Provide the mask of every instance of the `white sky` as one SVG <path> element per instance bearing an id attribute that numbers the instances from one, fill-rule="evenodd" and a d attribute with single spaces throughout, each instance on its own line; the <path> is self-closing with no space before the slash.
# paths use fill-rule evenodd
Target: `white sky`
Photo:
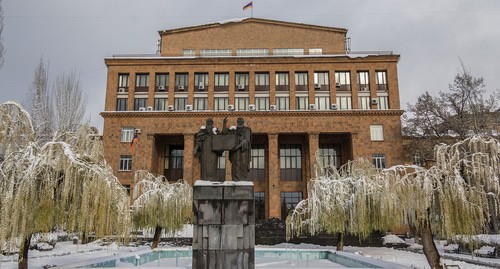
<path id="1" fill-rule="evenodd" d="M 249 16 L 252 12 L 241 8 L 251 0 L 46 0 L 2 0 L 5 27 L 2 35 L 6 49 L 5 64 L 0 70 L 0 102 L 14 99 L 24 102 L 32 82 L 34 69 L 42 56 L 50 62 L 50 75 L 51 81 L 63 71 L 77 70 L 89 99 L 88 112 L 92 123 L 102 129 L 102 119 L 98 113 L 103 110 L 106 82 L 106 68 L 103 58 L 120 53 L 155 53 L 159 30 L 175 28 Z M 459 56 L 475 75 L 484 77 L 487 88 L 492 92 L 500 87 L 500 0 L 443 0 L 439 1 L 425 0 L 348 0 L 254 0 L 253 17 L 346 28 L 352 41 L 352 50 L 391 50 L 402 56 L 398 65 L 401 106 L 415 102 L 417 96 L 426 91 L 434 93 L 447 90 L 460 66 Z"/>

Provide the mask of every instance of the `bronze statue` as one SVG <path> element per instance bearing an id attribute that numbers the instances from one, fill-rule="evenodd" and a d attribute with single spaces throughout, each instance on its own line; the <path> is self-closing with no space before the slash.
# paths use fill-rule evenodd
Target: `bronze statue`
<path id="1" fill-rule="evenodd" d="M 223 134 L 234 135 L 236 136 L 236 144 L 229 152 L 229 157 L 231 164 L 231 173 L 233 181 L 247 181 L 249 180 L 248 176 L 250 169 L 251 154 L 252 132 L 249 127 L 244 126 L 244 118 L 237 118 L 237 125 L 235 129 L 233 128 L 227 129 L 227 120 L 225 117 L 223 124 Z"/>
<path id="2" fill-rule="evenodd" d="M 217 134 L 217 130 L 214 126 L 214 122 L 210 117 L 206 121 L 206 125 L 201 127 L 195 138 L 195 146 L 193 152 L 195 156 L 200 159 L 201 173 L 201 180 L 214 181 L 219 181 L 217 177 L 217 167 L 218 157 L 222 155 L 222 151 L 215 151 L 212 149 L 213 137 Z"/>

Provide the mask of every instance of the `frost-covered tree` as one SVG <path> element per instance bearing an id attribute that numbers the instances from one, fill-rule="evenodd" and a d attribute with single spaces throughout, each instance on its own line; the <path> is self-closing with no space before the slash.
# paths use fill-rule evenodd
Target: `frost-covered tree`
<path id="1" fill-rule="evenodd" d="M 127 237 L 131 223 L 129 211 L 129 196 L 113 174 L 111 167 L 104 161 L 102 142 L 91 127 L 82 126 L 76 132 L 63 135 L 42 145 L 36 144 L 33 126 L 29 114 L 13 101 L 0 105 L 0 143 L 4 148 L 4 159 L 0 164 L 0 246 L 11 240 L 21 240 L 19 260 L 19 268 L 27 268 L 29 242 L 33 234 L 59 229 L 74 232 L 92 233 L 97 237 L 115 235 L 121 238 Z"/>
<path id="2" fill-rule="evenodd" d="M 63 73 L 56 78 L 54 89 L 55 120 L 56 129 L 58 133 L 64 133 L 70 131 L 75 131 L 82 124 L 86 112 L 87 98 L 82 89 L 79 77 L 77 76 L 76 71 L 72 70 L 69 74 Z"/>
<path id="3" fill-rule="evenodd" d="M 183 181 L 171 184 L 162 176 L 156 176 L 144 170 L 140 170 L 136 172 L 134 182 L 134 201 L 132 206 L 133 212 L 133 221 L 136 228 L 148 230 L 154 230 L 153 242 L 151 248 L 153 249 L 157 248 L 163 228 L 167 233 L 176 231 L 181 229 L 183 225 L 189 222 L 192 214 L 192 190 L 191 186 Z"/>
<path id="4" fill-rule="evenodd" d="M 486 232 L 492 219 L 497 217 L 500 212 L 500 142 L 490 137 L 475 136 L 451 145 L 439 145 L 435 150 L 437 164 L 428 170 L 422 168 L 398 166 L 376 172 L 370 167 L 357 166 L 351 176 L 337 178 L 333 176 L 321 176 L 311 181 L 307 205 L 297 208 L 287 220 L 287 234 L 296 235 L 306 230 L 312 233 L 322 230 L 338 232 L 343 229 L 363 236 L 367 231 L 388 229 L 402 223 L 409 225 L 422 240 L 425 255 L 432 268 L 443 268 L 440 255 L 437 250 L 433 238 L 445 239 L 452 238 L 456 235 L 473 235 Z"/>
<path id="5" fill-rule="evenodd" d="M 4 48 L 2 35 L 4 26 L 3 17 L 2 3 L 1 0 L 0 1 L 0 68 L 1 68 L 4 62 L 4 60 L 5 48 Z"/>

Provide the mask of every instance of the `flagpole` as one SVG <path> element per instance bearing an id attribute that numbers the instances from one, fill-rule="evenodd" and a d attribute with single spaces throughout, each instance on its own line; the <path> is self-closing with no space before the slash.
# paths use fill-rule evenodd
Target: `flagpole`
<path id="1" fill-rule="evenodd" d="M 251 18 L 253 18 L 253 12 L 254 6 L 253 8 L 253 3 L 252 1 L 251 14 Z"/>

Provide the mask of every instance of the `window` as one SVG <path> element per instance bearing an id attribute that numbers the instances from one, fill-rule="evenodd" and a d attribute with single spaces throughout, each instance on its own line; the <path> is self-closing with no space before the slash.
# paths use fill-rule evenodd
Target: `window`
<path id="1" fill-rule="evenodd" d="M 119 74 L 118 77 L 118 86 L 119 88 L 123 88 L 126 91 L 128 91 L 129 83 L 129 74 Z"/>
<path id="2" fill-rule="evenodd" d="M 302 163 L 301 146 L 300 144 L 280 144 L 280 180 L 289 180 L 298 181 L 302 180 L 302 174 L 301 167 Z"/>
<path id="3" fill-rule="evenodd" d="M 317 106 L 317 110 L 329 110 L 330 108 L 330 98 L 328 97 L 315 97 L 315 103 Z"/>
<path id="4" fill-rule="evenodd" d="M 289 97 L 276 97 L 276 102 L 277 110 L 289 110 L 290 108 L 290 104 Z"/>
<path id="5" fill-rule="evenodd" d="M 228 86 L 229 84 L 229 74 L 227 73 L 215 73 L 214 80 L 214 85 L 217 86 Z"/>
<path id="6" fill-rule="evenodd" d="M 136 74 L 136 87 L 148 87 L 149 85 L 149 74 Z"/>
<path id="7" fill-rule="evenodd" d="M 273 50 L 273 54 L 276 55 L 304 55 L 304 49 L 298 48 L 276 48 L 274 49 Z"/>
<path id="8" fill-rule="evenodd" d="M 154 101 L 154 110 L 160 111 L 164 111 L 168 110 L 168 98 L 155 98 Z"/>
<path id="9" fill-rule="evenodd" d="M 270 89 L 269 84 L 270 86 L 270 77 L 269 73 L 255 73 L 255 91 L 269 91 Z"/>
<path id="10" fill-rule="evenodd" d="M 208 108 L 208 98 L 206 97 L 194 97 L 194 110 L 200 111 L 207 110 Z"/>
<path id="11" fill-rule="evenodd" d="M 120 162 L 119 171 L 131 171 L 132 169 L 132 156 L 128 155 L 124 155 L 126 156 L 120 156 Z"/>
<path id="12" fill-rule="evenodd" d="M 175 86 L 177 87 L 181 86 L 186 87 L 188 86 L 188 74 L 186 73 L 176 73 L 175 76 Z"/>
<path id="13" fill-rule="evenodd" d="M 201 85 L 205 86 L 206 88 L 208 85 L 208 73 L 195 73 L 195 86 L 197 87 Z"/>
<path id="14" fill-rule="evenodd" d="M 167 73 L 156 73 L 155 76 L 155 87 L 157 91 L 166 91 L 168 90 L 169 82 L 169 74 Z"/>
<path id="15" fill-rule="evenodd" d="M 340 146 L 339 144 L 320 144 L 319 149 L 319 155 L 321 163 L 324 169 L 325 168 L 331 168 L 333 167 L 339 169 L 341 165 L 341 161 Z"/>
<path id="16" fill-rule="evenodd" d="M 148 98 L 135 98 L 134 101 L 134 110 L 139 112 L 140 108 L 146 109 L 147 105 Z"/>
<path id="17" fill-rule="evenodd" d="M 351 96 L 338 96 L 336 97 L 337 105 L 338 109 L 341 110 L 348 110 L 352 109 L 352 107 Z"/>
<path id="18" fill-rule="evenodd" d="M 127 185 L 122 185 L 126 190 L 127 193 L 130 197 L 131 191 L 131 189 L 129 184 L 125 184 Z"/>
<path id="19" fill-rule="evenodd" d="M 127 111 L 127 108 L 128 98 L 118 98 L 117 101 L 116 111 Z"/>
<path id="20" fill-rule="evenodd" d="M 134 136 L 135 127 L 122 127 L 121 134 L 121 142 L 131 142 Z"/>
<path id="21" fill-rule="evenodd" d="M 236 73 L 235 76 L 235 84 L 237 85 L 241 85 L 245 86 L 245 89 L 249 84 L 249 74 L 247 73 Z M 237 90 L 239 90 L 238 88 Z"/>
<path id="22" fill-rule="evenodd" d="M 269 54 L 269 50 L 264 48 L 254 48 L 252 49 L 237 49 L 237 56 L 264 56 Z"/>
<path id="23" fill-rule="evenodd" d="M 201 50 L 200 51 L 200 55 L 205 57 L 216 56 L 231 56 L 232 54 L 232 50 L 230 49 L 203 49 Z"/>
<path id="24" fill-rule="evenodd" d="M 255 214 L 255 220 L 264 220 L 265 218 L 265 193 L 263 192 L 255 192 L 254 194 Z"/>
<path id="25" fill-rule="evenodd" d="M 423 166 L 423 162 L 422 158 L 419 153 L 415 153 L 413 157 L 413 165 L 422 166 Z"/>
<path id="26" fill-rule="evenodd" d="M 306 72 L 299 72 L 295 73 L 295 85 L 298 86 L 307 86 L 308 84 L 308 73 Z"/>
<path id="27" fill-rule="evenodd" d="M 370 129 L 371 141 L 382 141 L 384 140 L 383 129 L 383 125 L 370 125 Z"/>
<path id="28" fill-rule="evenodd" d="M 310 48 L 309 51 L 309 55 L 322 55 L 322 48 Z"/>
<path id="29" fill-rule="evenodd" d="M 377 91 L 387 91 L 387 75 L 386 71 L 376 71 L 376 81 Z"/>
<path id="30" fill-rule="evenodd" d="M 221 156 L 218 156 L 217 163 L 217 178 L 222 181 L 225 181 L 226 173 L 226 151 L 224 151 Z"/>
<path id="31" fill-rule="evenodd" d="M 377 99 L 377 108 L 382 110 L 387 109 L 389 109 L 388 96 L 378 96 Z"/>
<path id="32" fill-rule="evenodd" d="M 276 85 L 279 86 L 288 86 L 289 84 L 289 74 L 287 73 L 276 73 Z"/>
<path id="33" fill-rule="evenodd" d="M 383 154 L 373 154 L 372 157 L 372 161 L 374 166 L 379 169 L 384 169 L 386 166 L 386 162 L 385 155 Z"/>
<path id="34" fill-rule="evenodd" d="M 329 85 L 329 73 L 327 72 L 314 72 L 314 83 L 316 84 L 325 85 Z"/>
<path id="35" fill-rule="evenodd" d="M 351 85 L 350 78 L 350 72 L 348 71 L 337 71 L 339 72 L 335 72 L 335 75 L 336 87 L 338 91 L 349 91 L 351 90 L 350 83 Z"/>
<path id="36" fill-rule="evenodd" d="M 235 100 L 235 109 L 238 111 L 243 111 L 248 110 L 248 102 L 249 98 L 247 97 L 236 97 Z"/>
<path id="37" fill-rule="evenodd" d="M 369 84 L 369 72 L 367 71 L 359 71 L 357 74 L 358 91 L 365 92 L 366 92 L 370 91 Z"/>
<path id="38" fill-rule="evenodd" d="M 309 105 L 308 98 L 309 97 L 296 97 L 296 109 L 299 110 L 307 110 Z"/>
<path id="39" fill-rule="evenodd" d="M 183 56 L 194 56 L 196 55 L 196 51 L 193 49 L 183 49 L 182 52 Z"/>
<path id="40" fill-rule="evenodd" d="M 269 97 L 256 97 L 255 100 L 256 110 L 269 110 Z"/>
<path id="41" fill-rule="evenodd" d="M 182 145 L 165 145 L 164 172 L 164 176 L 170 181 L 176 181 L 183 178 L 183 169 L 184 149 Z"/>
<path id="42" fill-rule="evenodd" d="M 359 108 L 365 110 L 367 110 L 371 109 L 371 100 L 370 96 L 360 96 L 358 100 L 359 102 Z"/>
<path id="43" fill-rule="evenodd" d="M 256 145 L 252 145 L 251 154 L 250 170 L 249 175 L 249 179 L 257 181 L 261 181 L 265 180 L 265 146 L 261 144 L 254 144 Z"/>
<path id="44" fill-rule="evenodd" d="M 287 217 L 289 212 L 294 209 L 297 205 L 302 199 L 302 192 L 281 192 L 281 217 L 283 220 Z"/>
<path id="45" fill-rule="evenodd" d="M 223 111 L 227 109 L 228 103 L 228 97 L 215 97 L 214 100 L 214 110 L 217 111 Z"/>
<path id="46" fill-rule="evenodd" d="M 181 98 L 174 98 L 174 106 L 175 110 L 180 111 L 184 111 L 187 104 L 187 98 L 183 97 L 179 97 Z"/>

